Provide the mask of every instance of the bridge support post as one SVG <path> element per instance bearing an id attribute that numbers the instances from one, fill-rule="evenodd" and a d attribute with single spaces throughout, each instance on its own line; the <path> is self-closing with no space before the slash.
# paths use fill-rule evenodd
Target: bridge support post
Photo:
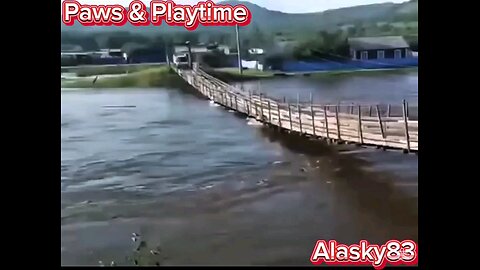
<path id="1" fill-rule="evenodd" d="M 340 128 L 339 116 L 338 111 L 338 105 L 335 105 L 335 113 L 336 121 L 337 133 L 338 141 L 342 140 L 341 139 Z"/>
<path id="2" fill-rule="evenodd" d="M 268 101 L 268 109 L 269 117 L 268 121 L 269 119 L 269 124 L 272 123 L 271 112 L 271 104 L 269 99 Z"/>
<path id="3" fill-rule="evenodd" d="M 250 90 L 248 91 L 249 93 L 249 99 L 247 105 L 247 111 L 249 116 L 251 115 L 252 105 L 252 94 Z"/>
<path id="4" fill-rule="evenodd" d="M 326 132 L 327 140 L 330 140 L 329 132 L 328 121 L 328 116 L 327 114 L 328 110 L 328 106 L 324 106 L 323 108 L 324 112 L 324 119 L 325 123 L 324 121 Z"/>
<path id="5" fill-rule="evenodd" d="M 362 144 L 363 144 L 363 139 L 362 124 L 361 107 L 359 104 L 358 109 L 358 129 L 359 135 L 358 133 L 359 139 L 359 143 Z"/>
<path id="6" fill-rule="evenodd" d="M 260 117 L 263 123 L 264 114 L 263 116 L 263 97 L 262 99 L 263 94 L 261 92 L 260 95 L 260 112 L 261 110 L 260 115 Z"/>
<path id="7" fill-rule="evenodd" d="M 314 113 L 313 105 L 312 103 L 310 107 L 311 109 L 312 125 L 313 131 L 313 135 L 316 136 L 315 118 Z"/>
<path id="8" fill-rule="evenodd" d="M 290 130 L 293 131 L 292 116 L 291 111 L 291 107 L 290 103 L 287 103 L 288 105 L 289 120 L 290 124 Z"/>
<path id="9" fill-rule="evenodd" d="M 408 126 L 408 111 L 407 104 L 405 100 L 403 100 L 403 115 L 405 126 L 405 135 L 407 147 L 407 151 L 409 152 L 411 151 L 410 146 L 410 142 Z"/>
<path id="10" fill-rule="evenodd" d="M 380 112 L 379 106 L 377 104 L 376 107 L 376 111 L 379 125 L 382 137 L 384 139 L 386 138 L 383 126 L 381 117 Z"/>
<path id="11" fill-rule="evenodd" d="M 281 130 L 282 128 L 281 116 L 280 111 L 280 105 L 277 101 L 277 106 L 278 120 L 278 124 L 280 128 Z"/>
<path id="12" fill-rule="evenodd" d="M 297 108 L 299 120 L 300 129 L 300 133 L 302 136 L 303 132 L 302 124 L 301 113 L 300 102 L 299 97 L 299 93 L 297 93 Z"/>

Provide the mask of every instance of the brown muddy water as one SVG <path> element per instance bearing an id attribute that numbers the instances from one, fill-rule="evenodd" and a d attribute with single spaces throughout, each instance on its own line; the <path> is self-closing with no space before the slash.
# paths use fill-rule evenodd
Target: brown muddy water
<path id="1" fill-rule="evenodd" d="M 319 75 L 312 74 L 307 77 L 301 75 L 290 77 L 275 77 L 270 79 L 253 81 L 239 82 L 235 83 L 236 86 L 245 90 L 263 94 L 268 96 L 286 100 L 291 103 L 296 103 L 297 99 L 301 102 L 309 102 L 311 97 L 315 104 L 351 104 L 380 105 L 380 110 L 386 110 L 386 106 L 390 104 L 392 108 L 392 115 L 401 116 L 402 112 L 401 108 L 403 100 L 407 100 L 409 107 L 409 117 L 416 120 L 418 116 L 418 71 L 392 70 L 389 71 L 369 71 L 346 73 L 345 74 Z"/>
<path id="2" fill-rule="evenodd" d="M 61 265 L 110 265 L 112 261 L 119 265 L 307 265 L 317 239 L 333 239 L 348 244 L 364 239 L 381 244 L 392 238 L 418 240 L 417 217 L 417 201 L 418 165 L 417 156 L 351 146 L 332 146 L 319 142 L 311 142 L 288 135 L 281 135 L 180 90 L 168 89 L 102 90 L 62 91 L 61 144 Z M 133 240 L 132 233 L 139 234 Z"/>

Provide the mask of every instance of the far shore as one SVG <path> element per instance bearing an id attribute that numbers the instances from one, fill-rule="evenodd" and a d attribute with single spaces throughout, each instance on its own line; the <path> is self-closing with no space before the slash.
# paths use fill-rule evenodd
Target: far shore
<path id="1" fill-rule="evenodd" d="M 89 76 L 80 76 L 62 79 L 61 86 L 63 88 L 123 88 L 140 87 L 144 88 L 153 87 L 179 87 L 185 85 L 185 82 L 179 77 L 169 68 L 165 66 L 166 67 L 145 67 L 137 71 L 126 73 L 105 74 L 103 71 L 101 74 L 89 74 Z"/>
<path id="2" fill-rule="evenodd" d="M 144 66 L 134 66 L 136 67 L 106 68 L 99 67 L 93 68 L 89 68 L 72 73 L 68 75 L 62 75 L 61 88 L 118 88 L 141 87 L 176 87 L 185 85 L 185 82 L 179 77 L 167 66 L 158 67 Z M 207 72 L 221 80 L 227 82 L 238 82 L 245 81 L 269 79 L 282 76 L 303 76 L 317 78 L 328 78 L 348 76 L 371 76 L 418 73 L 418 67 L 411 68 L 391 69 L 361 70 L 325 71 L 298 73 L 292 73 L 254 70 L 246 69 L 240 74 L 238 68 L 227 68 L 207 69 Z"/>

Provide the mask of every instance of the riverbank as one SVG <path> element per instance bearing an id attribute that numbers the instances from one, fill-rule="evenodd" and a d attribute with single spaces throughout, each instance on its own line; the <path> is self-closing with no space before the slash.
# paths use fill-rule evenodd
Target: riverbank
<path id="1" fill-rule="evenodd" d="M 117 65 L 90 65 L 67 67 L 62 67 L 61 69 L 62 73 L 75 73 L 79 77 L 85 77 L 97 75 L 118 74 L 125 74 L 129 73 L 136 72 L 152 68 L 166 66 L 166 64 L 160 63 L 143 63 L 141 64 Z"/>
<path id="2" fill-rule="evenodd" d="M 64 88 L 116 88 L 139 87 L 179 87 L 185 85 L 185 83 L 177 74 L 167 67 L 143 68 L 144 69 L 126 74 L 116 74 L 108 73 L 108 75 L 102 74 L 92 74 L 88 77 L 83 77 L 79 76 L 73 79 L 62 80 L 61 87 Z M 138 67 L 127 67 L 130 68 L 140 68 Z"/>

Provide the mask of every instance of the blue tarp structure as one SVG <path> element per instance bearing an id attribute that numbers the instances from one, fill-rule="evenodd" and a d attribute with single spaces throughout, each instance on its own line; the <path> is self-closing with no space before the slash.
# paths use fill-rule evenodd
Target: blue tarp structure
<path id="1" fill-rule="evenodd" d="M 301 72 L 324 71 L 354 70 L 355 69 L 375 69 L 398 68 L 402 68 L 413 67 L 418 66 L 418 58 L 410 57 L 412 58 L 392 59 L 386 59 L 364 60 L 352 60 L 339 62 L 333 61 L 312 62 L 298 61 L 288 61 L 284 62 L 282 66 L 281 71 L 288 72 Z"/>

